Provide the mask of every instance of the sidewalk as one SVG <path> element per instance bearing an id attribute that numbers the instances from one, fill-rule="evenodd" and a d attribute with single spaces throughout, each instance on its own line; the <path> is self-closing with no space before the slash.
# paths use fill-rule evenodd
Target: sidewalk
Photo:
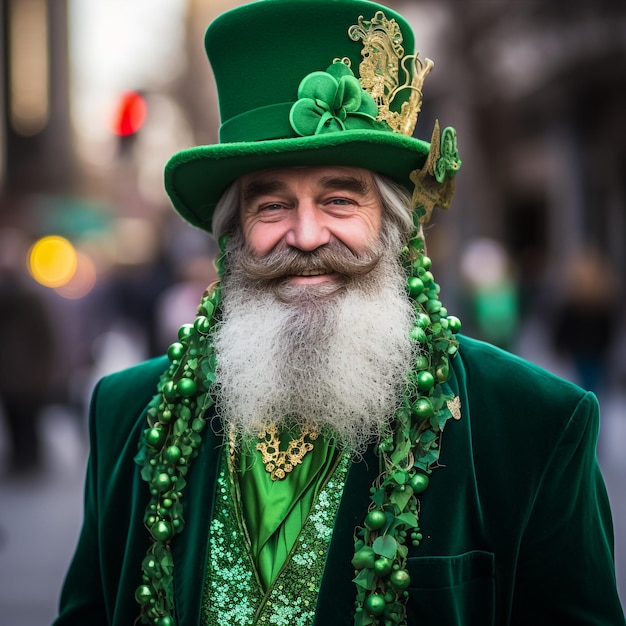
<path id="1" fill-rule="evenodd" d="M 82 494 L 87 450 L 74 420 L 57 408 L 46 412 L 42 425 L 46 453 L 44 470 L 40 476 L 11 479 L 0 477 L 0 601 L 1 623 L 5 626 L 49 626 L 56 615 L 59 592 L 76 543 L 82 520 Z M 0 422 L 0 461 L 5 453 L 6 438 Z"/>

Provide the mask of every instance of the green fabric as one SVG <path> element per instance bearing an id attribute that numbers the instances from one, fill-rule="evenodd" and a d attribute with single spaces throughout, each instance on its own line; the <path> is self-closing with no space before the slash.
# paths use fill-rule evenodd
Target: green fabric
<path id="1" fill-rule="evenodd" d="M 423 626 L 552 626 L 559 624 L 594 626 L 622 626 L 626 623 L 617 593 L 613 560 L 613 532 L 609 503 L 595 453 L 599 424 L 598 402 L 593 395 L 529 363 L 486 344 L 460 336 L 459 354 L 451 363 L 451 388 L 461 399 L 461 420 L 451 420 L 444 431 L 441 461 L 421 499 L 420 525 L 424 538 L 418 547 L 409 549 L 408 623 Z M 102 379 L 94 393 L 90 415 L 91 454 L 86 479 L 84 525 L 63 589 L 57 626 L 129 626 L 139 613 L 133 594 L 141 581 L 140 567 L 151 538 L 142 521 L 149 494 L 133 460 L 146 420 L 145 409 L 168 362 L 165 357 Z M 186 527 L 173 543 L 176 618 L 178 626 L 198 626 L 208 557 L 209 524 L 218 505 L 216 488 L 221 448 L 220 423 L 207 427 L 200 453 L 188 475 L 184 501 Z M 378 472 L 378 462 L 370 449 L 363 460 L 350 466 L 334 528 L 319 593 L 314 626 L 352 626 L 355 594 L 352 565 L 354 527 L 365 518 L 370 487 Z"/>
<path id="2" fill-rule="evenodd" d="M 322 486 L 327 482 L 335 466 L 336 450 L 334 445 L 321 437 L 314 442 L 314 448 L 304 456 L 301 464 L 297 466 L 281 480 L 273 480 L 262 462 L 260 452 L 253 449 L 242 455 L 237 475 L 241 497 L 241 506 L 251 544 L 251 552 L 265 590 L 269 588 L 283 566 L 297 539 Z M 283 433 L 280 438 L 284 450 L 291 435 Z"/>
<path id="3" fill-rule="evenodd" d="M 289 113 L 293 104 L 292 102 L 272 104 L 245 112 L 223 123 L 218 131 L 221 143 L 232 143 L 240 141 L 244 136 L 247 142 L 278 139 L 288 137 L 297 137 L 296 133 L 290 125 L 289 120 Z M 270 136 L 268 129 L 273 130 Z"/>
<path id="4" fill-rule="evenodd" d="M 362 167 L 383 174 L 412 190 L 410 173 L 423 165 L 429 149 L 429 142 L 391 131 L 386 124 L 374 122 L 377 112 L 373 100 L 364 92 L 357 91 L 354 82 L 337 76 L 332 90 L 328 90 L 330 75 L 323 79 L 326 85 L 322 89 L 329 101 L 322 103 L 309 77 L 323 75 L 335 59 L 346 59 L 357 79 L 362 58 L 363 43 L 349 38 L 348 29 L 357 24 L 360 16 L 369 21 L 380 10 L 388 19 L 395 19 L 402 32 L 404 55 L 412 55 L 415 49 L 413 33 L 407 21 L 391 9 L 365 0 L 263 0 L 236 8 L 221 15 L 206 29 L 205 46 L 213 71 L 218 92 L 221 125 L 218 144 L 192 147 L 174 155 L 165 167 L 165 187 L 174 207 L 183 218 L 195 226 L 210 231 L 215 204 L 229 184 L 244 174 L 268 168 L 325 165 Z M 391 107 L 397 113 L 410 96 L 411 89 L 400 89 Z M 292 119 L 302 137 L 297 136 L 290 122 L 290 109 L 299 101 Z M 399 67 L 399 80 L 404 83 L 407 63 L 405 69 Z M 350 111 L 349 122 L 337 123 Z M 313 134 L 319 127 L 323 129 L 324 135 Z"/>

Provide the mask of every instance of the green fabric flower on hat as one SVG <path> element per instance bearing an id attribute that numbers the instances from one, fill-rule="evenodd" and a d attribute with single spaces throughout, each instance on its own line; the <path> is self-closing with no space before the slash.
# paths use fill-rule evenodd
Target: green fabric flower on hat
<path id="1" fill-rule="evenodd" d="M 320 71 L 312 72 L 301 81 L 298 91 L 298 99 L 291 108 L 289 117 L 290 125 L 299 136 L 308 136 L 345 130 L 365 129 L 390 130 L 384 122 L 377 121 L 378 108 L 373 98 L 362 88 L 360 83 L 348 66 L 341 62 L 335 62 L 324 72 Z"/>
<path id="2" fill-rule="evenodd" d="M 440 154 L 439 158 L 436 163 L 434 170 L 435 179 L 440 183 L 444 182 L 446 178 L 452 179 L 460 168 L 462 163 L 460 159 L 457 146 L 456 131 L 453 127 L 448 127 L 443 130 L 441 135 Z"/>

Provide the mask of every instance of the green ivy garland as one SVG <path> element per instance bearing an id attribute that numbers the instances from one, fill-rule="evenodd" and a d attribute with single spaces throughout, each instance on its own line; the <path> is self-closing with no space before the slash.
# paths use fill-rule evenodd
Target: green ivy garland
<path id="1" fill-rule="evenodd" d="M 380 464 L 380 474 L 371 489 L 371 505 L 362 527 L 356 530 L 354 563 L 357 594 L 355 626 L 398 626 L 406 624 L 406 589 L 410 581 L 406 568 L 407 538 L 416 546 L 422 538 L 418 523 L 418 495 L 428 487 L 428 474 L 438 461 L 440 437 L 446 421 L 453 415 L 448 404 L 454 398 L 448 386 L 449 360 L 457 352 L 458 344 L 454 336 L 460 329 L 459 319 L 449 315 L 438 299 L 439 288 L 430 271 L 430 260 L 425 254 L 423 238 L 416 235 L 402 252 L 407 274 L 407 292 L 414 302 L 416 314 L 411 336 L 422 348 L 410 375 L 401 406 L 397 410 L 393 427 L 384 433 L 377 448 Z M 134 595 L 141 609 L 140 622 L 154 626 L 175 626 L 171 542 L 184 528 L 182 500 L 187 473 L 198 452 L 206 422 L 205 412 L 215 404 L 209 390 L 215 380 L 216 361 L 211 332 L 219 315 L 220 287 L 218 282 L 203 295 L 194 324 L 180 326 L 178 340 L 167 349 L 170 365 L 160 379 L 158 391 L 148 407 L 148 427 L 145 431 L 135 460 L 141 468 L 141 477 L 150 485 L 150 500 L 144 515 L 144 522 L 153 540 L 142 563 L 142 582 Z M 217 263 L 219 276 L 223 276 L 225 238 L 219 241 L 221 255 Z M 426 213 L 420 205 L 415 212 L 416 227 Z"/>
<path id="2" fill-rule="evenodd" d="M 393 428 L 383 434 L 377 448 L 381 473 L 369 491 L 371 503 L 362 527 L 357 528 L 355 534 L 355 552 L 352 563 L 356 571 L 354 582 L 357 588 L 355 626 L 406 626 L 406 604 L 410 579 L 406 566 L 408 552 L 407 539 L 416 547 L 422 539 L 418 519 L 419 505 L 418 496 L 427 489 L 432 468 L 436 466 L 439 456 L 441 434 L 448 419 L 453 416 L 455 398 L 446 382 L 449 375 L 449 361 L 458 351 L 458 342 L 454 335 L 460 331 L 460 320 L 448 315 L 438 298 L 439 289 L 430 270 L 430 259 L 426 256 L 423 239 L 416 235 L 403 251 L 404 264 L 407 271 L 407 290 L 414 303 L 416 312 L 415 325 L 411 331 L 411 338 L 420 344 L 421 349 L 409 377 L 402 403 L 396 412 Z M 426 214 L 421 205 L 415 212 L 416 223 Z"/>

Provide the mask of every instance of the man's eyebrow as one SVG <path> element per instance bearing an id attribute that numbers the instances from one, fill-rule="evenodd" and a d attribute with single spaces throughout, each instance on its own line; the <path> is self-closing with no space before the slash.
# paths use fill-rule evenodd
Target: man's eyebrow
<path id="1" fill-rule="evenodd" d="M 263 195 L 274 193 L 285 189 L 285 185 L 282 181 L 276 180 L 252 180 L 242 189 L 242 197 L 245 202 L 249 202 Z"/>
<path id="2" fill-rule="evenodd" d="M 320 186 L 328 189 L 332 189 L 350 191 L 363 195 L 364 195 L 368 192 L 370 187 L 367 182 L 359 178 L 350 176 L 327 176 L 321 178 L 319 181 Z"/>

